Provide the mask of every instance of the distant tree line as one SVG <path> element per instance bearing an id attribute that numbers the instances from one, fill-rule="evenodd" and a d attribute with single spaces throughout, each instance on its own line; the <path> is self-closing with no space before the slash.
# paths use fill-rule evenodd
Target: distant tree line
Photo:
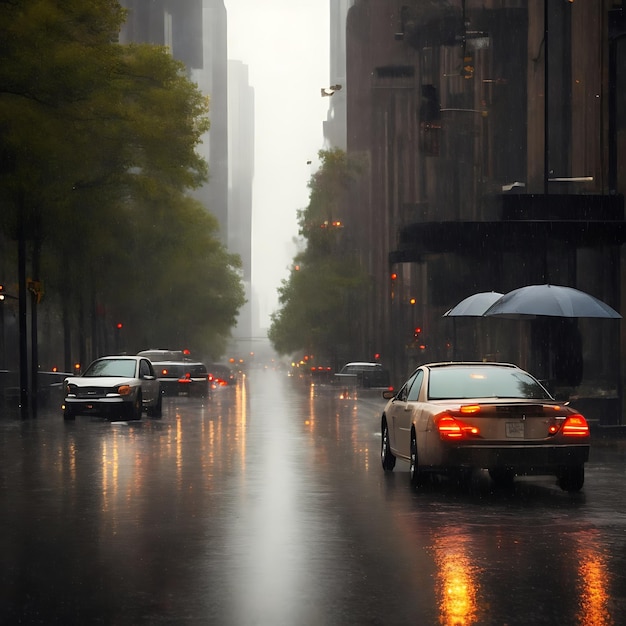
<path id="1" fill-rule="evenodd" d="M 303 239 L 304 249 L 294 258 L 289 277 L 283 281 L 279 290 L 279 310 L 272 315 L 269 337 L 275 350 L 282 355 L 300 354 L 314 357 L 311 363 L 331 365 L 336 368 L 345 361 L 354 358 L 354 346 L 359 344 L 357 338 L 362 329 L 362 318 L 369 292 L 370 277 L 363 271 L 352 242 L 350 233 L 354 232 L 356 225 L 342 223 L 342 207 L 350 198 L 350 192 L 355 181 L 364 171 L 364 164 L 355 157 L 350 157 L 340 149 L 319 151 L 320 168 L 311 178 L 309 184 L 310 193 L 308 206 L 298 212 L 299 234 Z"/>
<path id="2" fill-rule="evenodd" d="M 191 347 L 201 353 L 220 356 L 244 299 L 239 257 L 228 253 L 217 237 L 217 220 L 188 193 L 208 180 L 207 164 L 195 150 L 209 126 L 209 102 L 165 47 L 141 44 L 119 45 L 118 36 L 126 14 L 115 0 L 0 0 L 0 270 L 0 280 L 7 290 L 30 288 L 31 310 L 44 321 L 49 333 L 58 333 L 66 365 L 121 348 L 131 351 L 152 347 Z"/>

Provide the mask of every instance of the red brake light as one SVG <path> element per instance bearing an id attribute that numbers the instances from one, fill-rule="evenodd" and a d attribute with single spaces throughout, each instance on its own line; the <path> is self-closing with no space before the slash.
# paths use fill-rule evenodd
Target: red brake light
<path id="1" fill-rule="evenodd" d="M 586 420 L 581 414 L 577 414 L 568 416 L 562 426 L 561 431 L 565 436 L 586 437 L 589 435 L 589 428 Z"/>
<path id="2" fill-rule="evenodd" d="M 442 415 L 435 418 L 435 424 L 442 440 L 458 440 L 466 438 L 475 437 L 479 436 L 480 432 L 478 428 L 465 423 L 449 415 Z"/>

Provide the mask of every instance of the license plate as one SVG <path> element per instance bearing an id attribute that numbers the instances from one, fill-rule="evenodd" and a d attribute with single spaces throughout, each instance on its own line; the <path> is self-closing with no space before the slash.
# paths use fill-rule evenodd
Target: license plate
<path id="1" fill-rule="evenodd" d="M 510 438 L 524 438 L 524 422 L 507 422 L 505 426 L 506 426 L 506 436 Z"/>

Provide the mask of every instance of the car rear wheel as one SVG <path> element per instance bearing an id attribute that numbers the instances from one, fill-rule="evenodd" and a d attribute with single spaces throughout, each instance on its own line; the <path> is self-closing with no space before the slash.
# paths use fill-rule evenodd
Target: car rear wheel
<path id="1" fill-rule="evenodd" d="M 422 485 L 423 481 L 423 476 L 419 469 L 417 449 L 417 444 L 415 431 L 411 431 L 410 454 L 410 483 L 412 488 L 416 488 Z"/>
<path id="2" fill-rule="evenodd" d="M 383 420 L 381 438 L 381 456 L 382 466 L 385 471 L 391 471 L 394 469 L 396 462 L 396 458 L 391 451 L 389 445 L 389 433 L 386 420 Z"/>
<path id="3" fill-rule="evenodd" d="M 563 468 L 558 476 L 558 485 L 562 490 L 570 492 L 576 492 L 582 489 L 584 482 L 584 465 L 577 465 Z"/>

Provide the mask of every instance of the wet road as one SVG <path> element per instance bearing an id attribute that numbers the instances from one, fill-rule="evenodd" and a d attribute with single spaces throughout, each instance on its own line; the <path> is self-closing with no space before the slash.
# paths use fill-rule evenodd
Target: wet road
<path id="1" fill-rule="evenodd" d="M 252 371 L 245 383 L 206 402 L 184 398 L 165 399 L 163 419 L 121 424 L 80 417 L 73 423 L 64 423 L 59 412 L 44 413 L 36 420 L 22 421 L 3 415 L 0 424 L 0 624 L 204 624 L 224 626 L 445 625 L 626 625 L 626 444 L 593 445 L 584 491 L 574 495 L 561 492 L 551 479 L 523 479 L 511 490 L 493 490 L 486 475 L 478 475 L 469 491 L 444 482 L 413 493 L 408 486 L 408 467 L 400 462 L 392 474 L 384 475 L 379 461 L 379 399 L 341 400 L 326 392 L 316 394 L 274 371 Z"/>

